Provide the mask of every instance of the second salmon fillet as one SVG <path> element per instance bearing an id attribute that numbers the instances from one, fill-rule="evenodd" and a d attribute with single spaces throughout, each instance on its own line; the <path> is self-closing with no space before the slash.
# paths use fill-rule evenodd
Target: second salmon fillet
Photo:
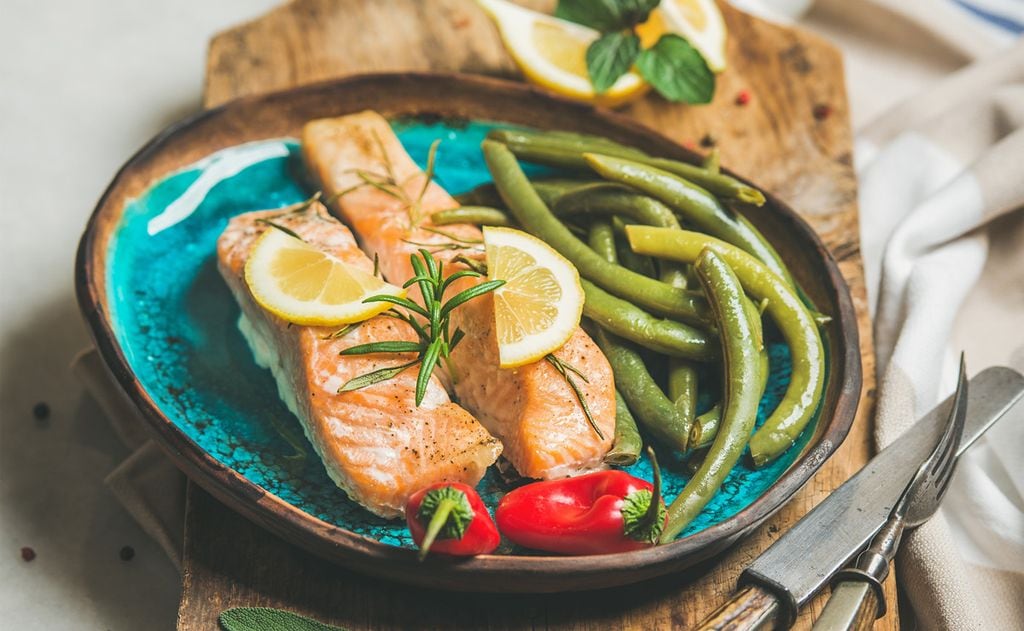
<path id="1" fill-rule="evenodd" d="M 502 441 L 505 456 L 524 477 L 547 479 L 565 477 L 604 467 L 603 460 L 612 443 L 615 420 L 614 384 L 611 369 L 605 357 L 581 328 L 554 355 L 584 372 L 588 382 L 578 382 L 602 437 L 597 434 L 564 378 L 545 360 L 514 369 L 500 369 L 494 318 L 494 297 L 489 293 L 460 307 L 453 314 L 453 324 L 465 331 L 465 338 L 452 353 L 453 386 L 460 403 L 472 412 L 488 430 Z M 423 246 L 453 269 L 460 264 L 450 262 L 459 254 L 480 258 L 482 233 L 475 225 L 448 225 L 437 231 L 430 221 L 430 213 L 459 205 L 440 185 L 426 181 L 426 176 L 409 157 L 385 118 L 374 112 L 368 111 L 343 117 L 311 121 L 303 129 L 302 150 L 310 175 L 320 185 L 332 211 L 352 227 L 368 255 L 379 256 L 381 270 L 390 282 L 400 284 L 414 275 L 408 258 Z M 390 187 L 368 185 L 367 178 L 379 184 L 383 177 L 395 183 Z"/>

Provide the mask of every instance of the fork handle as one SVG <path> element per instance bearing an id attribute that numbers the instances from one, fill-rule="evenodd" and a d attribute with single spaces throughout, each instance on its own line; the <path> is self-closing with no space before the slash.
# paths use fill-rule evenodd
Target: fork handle
<path id="1" fill-rule="evenodd" d="M 878 596 L 874 587 L 869 581 L 855 580 L 845 580 L 836 584 L 822 614 L 814 623 L 811 631 L 866 631 L 871 629 L 880 611 Z"/>

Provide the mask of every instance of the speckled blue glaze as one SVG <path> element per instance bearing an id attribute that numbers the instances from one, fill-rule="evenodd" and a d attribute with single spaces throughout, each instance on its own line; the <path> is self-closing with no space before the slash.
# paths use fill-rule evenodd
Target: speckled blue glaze
<path id="1" fill-rule="evenodd" d="M 217 160 L 206 160 L 162 179 L 128 206 L 111 242 L 107 279 L 110 312 L 117 339 L 140 383 L 172 422 L 214 458 L 285 501 L 314 516 L 386 544 L 412 546 L 403 522 L 379 519 L 354 503 L 335 487 L 302 435 L 300 426 L 278 398 L 271 373 L 258 367 L 236 326 L 239 310 L 216 269 L 215 242 L 231 216 L 248 211 L 281 207 L 306 198 L 295 175 L 300 159 L 295 141 L 277 141 L 281 155 L 260 160 L 213 185 L 188 217 L 151 235 L 148 229 L 151 220 L 180 198 Z M 395 121 L 393 126 L 412 157 L 423 166 L 431 141 L 442 137 L 437 163 L 437 181 L 456 194 L 490 180 L 478 146 L 491 125 L 477 122 L 462 124 Z M 791 463 L 810 436 L 808 430 L 797 447 L 761 471 L 737 465 L 721 490 L 683 537 L 732 517 L 763 493 Z M 789 379 L 790 361 L 785 344 L 771 343 L 771 378 L 759 412 L 759 424 L 780 400 Z M 668 454 L 659 454 L 663 463 L 666 499 L 672 501 L 688 479 L 683 466 Z M 493 470 L 480 484 L 481 495 L 492 510 L 507 488 Z M 650 480 L 650 463 L 645 459 L 628 470 Z M 710 394 L 701 404 L 710 406 Z"/>

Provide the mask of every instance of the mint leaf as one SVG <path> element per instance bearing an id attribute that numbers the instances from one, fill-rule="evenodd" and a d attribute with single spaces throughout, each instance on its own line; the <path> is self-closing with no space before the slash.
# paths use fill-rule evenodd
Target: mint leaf
<path id="1" fill-rule="evenodd" d="M 647 20 L 651 11 L 658 6 L 660 0 L 559 0 L 555 13 L 556 17 L 577 23 L 605 33 L 628 29 Z"/>
<path id="2" fill-rule="evenodd" d="M 646 22 L 651 12 L 660 4 L 660 0 L 618 0 L 617 4 L 620 6 L 620 14 L 625 23 L 627 28 Z"/>
<path id="3" fill-rule="evenodd" d="M 642 52 L 636 62 L 640 74 L 665 98 L 671 101 L 701 104 L 711 102 L 715 88 L 715 77 L 700 53 L 685 40 L 677 35 L 669 34 L 662 36 L 654 46 Z"/>
<path id="4" fill-rule="evenodd" d="M 573 22 L 604 32 L 612 31 L 625 27 L 621 26 L 618 4 L 615 0 L 559 0 L 554 13 L 556 17 Z"/>
<path id="5" fill-rule="evenodd" d="M 614 85 L 618 78 L 627 72 L 636 60 L 640 53 L 640 40 L 636 35 L 623 32 L 616 32 L 603 35 L 589 46 L 586 52 L 586 60 L 589 77 L 596 92 L 600 94 L 605 92 Z"/>
<path id="6" fill-rule="evenodd" d="M 227 631 L 346 631 L 341 628 L 325 624 L 288 611 L 262 607 L 237 607 L 223 611 L 218 618 L 220 626 Z"/>

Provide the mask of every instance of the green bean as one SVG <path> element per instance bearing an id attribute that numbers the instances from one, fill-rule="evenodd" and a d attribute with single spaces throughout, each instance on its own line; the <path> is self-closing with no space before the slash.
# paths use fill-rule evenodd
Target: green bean
<path id="1" fill-rule="evenodd" d="M 758 258 L 770 269 L 794 286 L 794 282 L 788 270 L 775 250 L 752 224 L 741 215 L 723 207 L 715 197 L 707 191 L 669 172 L 636 162 L 598 154 L 585 154 L 585 158 L 594 170 L 604 178 L 627 185 L 660 200 L 682 214 L 684 218 L 702 231 L 738 247 Z"/>
<path id="2" fill-rule="evenodd" d="M 777 457 L 789 448 L 814 416 L 820 401 L 825 379 L 824 348 L 816 325 L 810 313 L 793 289 L 752 256 L 724 242 L 700 233 L 639 226 L 627 226 L 627 233 L 631 247 L 637 252 L 682 262 L 694 261 L 702 249 L 710 248 L 725 259 L 741 280 L 747 293 L 758 301 L 767 300 L 766 314 L 774 321 L 790 349 L 792 361 L 792 374 L 784 397 L 768 419 L 756 432 L 750 442 L 750 452 L 756 466 L 761 466 Z"/>
<path id="3" fill-rule="evenodd" d="M 670 358 L 667 383 L 668 396 L 682 417 L 685 424 L 690 427 L 695 422 L 698 394 L 698 377 L 696 367 L 690 362 L 677 358 Z"/>
<path id="4" fill-rule="evenodd" d="M 501 209 L 504 205 L 503 201 L 492 183 L 484 183 L 468 191 L 453 196 L 458 203 L 464 206 L 486 206 Z"/>
<path id="5" fill-rule="evenodd" d="M 616 417 L 615 436 L 612 447 L 603 460 L 609 464 L 619 466 L 630 466 L 638 460 L 643 444 L 635 420 L 621 394 L 616 389 Z M 590 225 L 589 242 L 591 247 L 611 263 L 617 262 L 613 229 L 608 221 L 596 220 Z"/>
<path id="6" fill-rule="evenodd" d="M 744 304 L 748 317 L 754 326 L 754 332 L 755 346 L 759 349 L 758 358 L 758 401 L 763 397 L 769 375 L 769 366 L 767 349 L 763 341 L 763 333 L 760 312 L 750 299 L 745 299 Z M 691 450 L 707 446 L 711 444 L 718 430 L 721 413 L 721 406 L 720 402 L 698 417 L 692 426 L 689 436 L 689 446 Z"/>
<path id="7" fill-rule="evenodd" d="M 592 186 L 605 187 L 616 187 L 617 185 L 606 182 L 598 181 L 559 180 L 547 179 L 542 180 L 532 180 L 531 183 L 542 201 L 550 208 L 564 195 L 572 191 Z"/>
<path id="8" fill-rule="evenodd" d="M 663 393 L 647 369 L 639 353 L 626 342 L 617 338 L 599 327 L 588 327 L 587 330 L 607 358 L 615 376 L 616 386 L 638 422 L 642 425 L 657 439 L 674 450 L 685 451 L 688 429 L 672 402 Z"/>
<path id="9" fill-rule="evenodd" d="M 614 232 L 610 221 L 604 220 L 595 220 L 590 224 L 588 234 L 588 245 L 600 256 L 610 263 L 617 264 L 618 262 Z"/>
<path id="10" fill-rule="evenodd" d="M 455 208 L 442 210 L 435 212 L 431 215 L 431 221 L 434 225 L 439 226 L 454 224 L 470 224 L 494 226 L 507 226 L 511 225 L 509 218 L 503 211 L 492 207 L 482 206 L 463 206 Z"/>
<path id="11" fill-rule="evenodd" d="M 557 216 L 562 217 L 584 214 L 615 215 L 628 218 L 640 224 L 672 228 L 680 228 L 679 222 L 672 210 L 658 200 L 625 189 L 617 185 L 610 189 L 605 185 L 590 185 L 567 191 L 556 199 L 552 209 Z"/>
<path id="12" fill-rule="evenodd" d="M 585 295 L 583 315 L 617 336 L 654 351 L 670 356 L 705 361 L 718 357 L 717 344 L 713 335 L 673 320 L 656 318 L 628 301 L 617 298 L 586 279 L 580 279 Z"/>
<path id="13" fill-rule="evenodd" d="M 656 266 L 654 260 L 650 257 L 644 256 L 634 253 L 629 246 L 625 236 L 625 228 L 626 224 L 621 217 L 612 217 L 613 231 L 617 237 L 622 236 L 616 239 L 617 247 L 617 253 L 621 266 L 628 270 L 642 275 L 649 278 L 655 278 L 658 276 Z"/>
<path id="14" fill-rule="evenodd" d="M 707 456 L 708 450 L 707 446 L 702 448 L 693 450 L 686 456 L 685 467 L 688 473 L 692 476 L 698 472 L 704 461 Z"/>
<path id="15" fill-rule="evenodd" d="M 589 185 L 598 185 L 613 188 L 622 188 L 621 186 L 608 182 L 591 178 L 584 180 L 561 178 L 546 178 L 537 179 L 532 181 L 542 198 L 547 200 L 550 196 L 552 202 L 565 192 Z M 489 182 L 480 185 L 466 192 L 453 196 L 459 203 L 465 206 L 486 206 L 502 209 L 504 203 L 493 182 Z"/>
<path id="16" fill-rule="evenodd" d="M 701 166 L 710 173 L 716 174 L 720 173 L 720 152 L 717 147 L 713 147 L 705 158 Z"/>
<path id="17" fill-rule="evenodd" d="M 615 396 L 616 402 L 616 419 L 614 440 L 611 448 L 604 458 L 605 463 L 617 466 L 629 466 L 636 463 L 639 458 L 643 445 L 636 422 L 621 394 L 616 390 Z"/>
<path id="18" fill-rule="evenodd" d="M 670 506 L 666 525 L 662 535 L 662 542 L 671 541 L 696 517 L 718 491 L 726 477 L 741 457 L 754 427 L 759 399 L 758 376 L 758 350 L 755 337 L 755 327 L 744 304 L 747 300 L 739 280 L 726 262 L 713 250 L 706 248 L 700 253 L 695 262 L 698 278 L 706 294 L 719 330 L 723 360 L 723 386 L 722 417 L 718 432 L 699 468 Z"/>
<path id="19" fill-rule="evenodd" d="M 641 224 L 673 228 L 679 228 L 680 224 L 672 210 L 659 201 L 647 196 L 634 193 L 619 185 L 602 182 L 578 187 L 564 192 L 554 202 L 552 209 L 557 216 L 566 217 L 582 214 L 610 214 L 628 218 Z M 683 267 L 669 262 L 660 266 L 659 280 L 674 287 L 685 289 L 687 285 L 686 275 Z"/>
<path id="20" fill-rule="evenodd" d="M 721 418 L 721 404 L 717 403 L 706 412 L 698 416 L 691 428 L 688 441 L 688 445 L 689 449 L 694 450 L 704 448 L 711 445 L 718 431 L 719 425 Z"/>
<path id="21" fill-rule="evenodd" d="M 694 323 L 704 322 L 708 315 L 706 302 L 688 292 L 619 267 L 607 262 L 571 233 L 550 211 L 537 194 L 520 167 L 514 155 L 502 144 L 486 139 L 482 144 L 483 154 L 499 192 L 517 223 L 527 231 L 541 238 L 576 266 L 582 276 L 618 296 L 659 314 Z"/>
<path id="22" fill-rule="evenodd" d="M 587 166 L 582 157 L 582 153 L 596 153 L 634 160 L 671 172 L 693 182 L 717 196 L 759 206 L 764 204 L 765 198 L 762 192 L 727 174 L 715 173 L 701 166 L 670 159 L 652 157 L 641 151 L 598 136 L 579 135 L 575 138 L 566 138 L 564 134 L 552 136 L 549 132 L 518 130 L 492 130 L 487 137 L 507 145 L 516 156 L 526 161 L 569 169 L 586 170 Z"/>

